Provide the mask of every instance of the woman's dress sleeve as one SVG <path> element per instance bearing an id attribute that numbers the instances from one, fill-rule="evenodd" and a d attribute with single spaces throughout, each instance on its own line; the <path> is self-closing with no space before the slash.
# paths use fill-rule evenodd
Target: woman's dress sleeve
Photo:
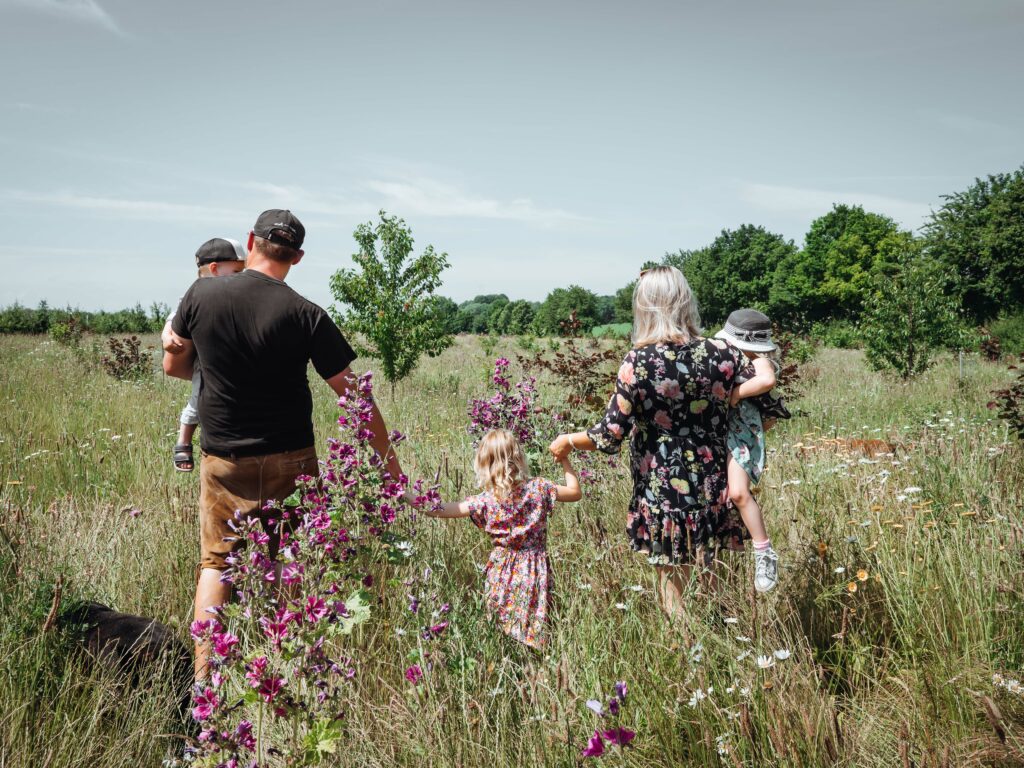
<path id="1" fill-rule="evenodd" d="M 617 374 L 615 389 L 602 420 L 588 430 L 588 434 L 593 440 L 599 450 L 605 453 L 614 454 L 618 452 L 624 439 L 629 435 L 635 423 L 638 387 L 635 367 L 637 358 L 636 350 L 632 350 L 626 357 Z"/>

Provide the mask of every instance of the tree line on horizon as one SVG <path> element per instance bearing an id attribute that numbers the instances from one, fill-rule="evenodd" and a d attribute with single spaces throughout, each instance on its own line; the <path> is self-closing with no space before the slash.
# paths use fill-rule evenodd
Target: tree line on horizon
<path id="1" fill-rule="evenodd" d="M 640 269 L 663 264 L 675 266 L 685 274 L 698 300 L 703 321 L 709 326 L 723 323 L 730 311 L 742 307 L 757 307 L 786 329 L 806 331 L 819 324 L 860 322 L 873 297 L 902 272 L 926 270 L 940 291 L 953 300 L 966 323 L 983 324 L 1024 311 L 1024 168 L 976 180 L 968 189 L 943 196 L 942 203 L 917 234 L 902 228 L 889 216 L 864 210 L 862 206 L 839 204 L 812 222 L 802 245 L 753 223 L 723 230 L 707 247 L 676 251 L 638 265 Z M 574 310 L 585 330 L 608 324 L 631 324 L 633 280 L 612 295 L 599 295 L 578 285 L 552 290 L 543 302 L 512 300 L 504 294 L 481 295 L 460 304 L 438 296 L 438 312 L 446 319 L 451 333 L 478 333 L 559 335 L 561 322 Z"/>
<path id="2" fill-rule="evenodd" d="M 638 269 L 663 264 L 675 266 L 685 274 L 695 292 L 705 325 L 719 325 L 733 308 L 758 307 L 784 328 L 803 331 L 831 323 L 855 325 L 862 319 L 873 298 L 898 279 L 925 282 L 948 298 L 965 323 L 978 325 L 1024 312 L 1024 166 L 1014 171 L 977 179 L 965 190 L 942 196 L 942 202 L 918 233 L 902 229 L 892 218 L 854 205 L 839 204 L 812 222 L 801 246 L 759 225 L 747 224 L 723 231 L 704 248 L 675 251 L 637 265 Z M 562 334 L 562 322 L 574 311 L 583 331 L 618 325 L 620 331 L 632 321 L 631 299 L 635 280 L 610 295 L 600 295 L 580 285 L 554 288 L 541 303 L 511 298 L 503 293 L 480 295 L 462 303 L 434 294 L 425 311 L 448 333 L 555 336 Z M 98 333 L 138 333 L 160 329 L 170 308 L 155 303 L 148 312 L 140 306 L 115 312 L 86 312 L 75 309 L 53 309 L 43 302 L 35 310 L 16 304 L 0 309 L 0 333 L 46 333 L 51 324 L 73 317 L 84 329 Z"/>

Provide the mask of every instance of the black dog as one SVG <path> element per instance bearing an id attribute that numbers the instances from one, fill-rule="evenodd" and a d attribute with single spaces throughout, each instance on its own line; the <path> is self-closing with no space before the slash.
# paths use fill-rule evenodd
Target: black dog
<path id="1" fill-rule="evenodd" d="M 93 660 L 107 671 L 115 672 L 128 679 L 133 686 L 145 685 L 157 674 L 165 675 L 169 667 L 174 688 L 178 695 L 178 709 L 183 727 L 190 733 L 192 726 L 189 710 L 192 675 L 192 660 L 187 646 L 170 628 L 154 619 L 118 612 L 105 605 L 94 602 L 79 602 L 62 612 L 57 622 L 60 627 L 75 636 Z"/>

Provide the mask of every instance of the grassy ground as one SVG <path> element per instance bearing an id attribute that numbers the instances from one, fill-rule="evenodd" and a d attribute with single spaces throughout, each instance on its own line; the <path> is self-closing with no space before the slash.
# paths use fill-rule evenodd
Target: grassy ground
<path id="1" fill-rule="evenodd" d="M 597 720 L 583 703 L 610 695 L 614 680 L 627 680 L 631 694 L 622 721 L 638 733 L 632 749 L 601 758 L 622 765 L 946 766 L 1019 765 L 1024 759 L 1024 698 L 992 678 L 1024 678 L 1024 534 L 1020 509 L 1024 490 L 1024 452 L 985 408 L 988 392 L 1009 379 L 1003 367 L 968 359 L 962 380 L 951 360 L 906 386 L 866 370 L 859 352 L 824 350 L 807 367 L 797 417 L 771 432 L 769 466 L 759 497 L 784 564 L 780 588 L 767 596 L 753 596 L 750 554 L 723 555 L 719 598 L 694 595 L 686 622 L 670 625 L 659 612 L 650 567 L 629 551 L 622 528 L 629 488 L 623 478 L 558 511 L 549 541 L 559 590 L 550 647 L 543 656 L 526 653 L 490 628 L 483 613 L 478 565 L 486 561 L 488 543 L 467 521 L 427 522 L 414 558 L 434 569 L 440 590 L 453 606 L 453 629 L 446 638 L 447 661 L 416 694 L 402 678 L 405 651 L 393 632 L 403 595 L 384 601 L 353 642 L 360 670 L 347 720 L 347 743 L 332 765 L 574 765 Z M 160 678 L 134 687 L 89 669 L 58 633 L 40 633 L 57 576 L 63 576 L 65 602 L 86 597 L 171 624 L 186 636 L 197 551 L 197 475 L 174 474 L 170 459 L 173 431 L 189 385 L 157 376 L 141 384 L 119 383 L 43 338 L 0 338 L 0 703 L 0 766 L 155 766 L 174 749 L 173 693 Z M 474 340 L 464 340 L 379 400 L 390 424 L 411 435 L 401 454 L 407 472 L 429 476 L 446 460 L 448 490 L 469 474 L 471 458 L 464 420 L 466 398 L 483 391 L 491 360 Z M 332 432 L 333 403 L 325 384 L 314 383 L 319 442 Z M 895 456 L 867 457 L 834 440 L 883 439 L 896 445 Z M 500 342 L 495 354 L 516 352 L 514 340 Z M 759 668 L 757 656 L 771 656 L 772 666 Z"/>

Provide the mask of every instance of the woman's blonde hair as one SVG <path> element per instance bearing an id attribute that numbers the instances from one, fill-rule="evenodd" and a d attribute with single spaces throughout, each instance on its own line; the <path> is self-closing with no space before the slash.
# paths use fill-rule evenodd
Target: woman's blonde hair
<path id="1" fill-rule="evenodd" d="M 656 343 L 668 342 L 685 343 L 701 335 L 700 319 L 696 300 L 685 277 L 677 268 L 670 266 L 659 266 L 644 271 L 637 282 L 633 294 L 633 347 L 639 347 Z"/>
<path id="2" fill-rule="evenodd" d="M 478 485 L 485 490 L 492 492 L 496 498 L 508 500 L 511 496 L 515 488 L 529 479 L 529 471 L 526 456 L 517 438 L 512 432 L 502 429 L 495 429 L 486 433 L 481 440 L 475 456 L 474 468 Z"/>

